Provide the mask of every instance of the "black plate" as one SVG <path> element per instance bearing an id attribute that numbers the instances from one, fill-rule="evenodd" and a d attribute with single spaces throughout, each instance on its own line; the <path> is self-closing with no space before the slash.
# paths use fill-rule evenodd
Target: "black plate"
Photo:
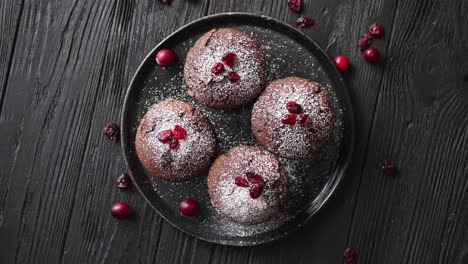
<path id="1" fill-rule="evenodd" d="M 173 33 L 154 48 L 139 67 L 128 89 L 123 107 L 121 125 L 122 131 L 122 148 L 129 171 L 136 186 L 148 202 L 161 216 L 183 232 L 207 241 L 229 245 L 253 245 L 273 241 L 290 233 L 306 223 L 323 205 L 333 192 L 340 181 L 349 163 L 353 145 L 354 129 L 352 108 L 346 88 L 340 74 L 328 56 L 316 43 L 299 31 L 287 24 L 268 17 L 243 13 L 227 13 L 204 17 L 185 26 Z M 321 158 L 316 161 L 296 161 L 281 159 L 290 174 L 290 200 L 287 211 L 280 217 L 263 224 L 252 226 L 244 226 L 230 222 L 218 214 L 211 204 L 206 185 L 206 175 L 185 183 L 168 183 L 151 176 L 144 170 L 135 153 L 134 138 L 140 120 L 146 111 L 154 104 L 168 97 L 177 98 L 192 103 L 208 117 L 214 125 L 219 143 L 218 154 L 225 152 L 231 147 L 240 144 L 256 144 L 250 129 L 250 116 L 252 104 L 234 112 L 210 109 L 196 103 L 187 95 L 183 77 L 183 63 L 188 50 L 201 35 L 211 28 L 227 27 L 241 30 L 254 37 L 262 47 L 269 65 L 269 81 L 288 76 L 297 76 L 317 81 L 330 92 L 336 117 L 336 127 L 334 135 Z M 156 51 L 164 47 L 172 48 L 177 54 L 179 59 L 176 65 L 168 68 L 160 68 L 154 60 Z M 182 217 L 178 211 L 179 201 L 190 197 L 196 199 L 203 210 L 195 217 Z"/>

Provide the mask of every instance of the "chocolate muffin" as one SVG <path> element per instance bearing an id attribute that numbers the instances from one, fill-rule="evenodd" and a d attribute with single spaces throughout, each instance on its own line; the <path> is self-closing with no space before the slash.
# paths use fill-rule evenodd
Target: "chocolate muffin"
<path id="1" fill-rule="evenodd" d="M 251 120 L 252 130 L 258 142 L 263 146 L 272 152 L 284 158 L 297 159 L 311 159 L 317 157 L 320 152 L 327 143 L 334 128 L 334 115 L 331 108 L 329 95 L 327 91 L 321 88 L 319 84 L 311 81 L 296 77 L 289 77 L 282 79 L 276 80 L 269 85 L 258 99 L 254 106 Z"/>
<path id="2" fill-rule="evenodd" d="M 226 153 L 218 157 L 212 165 L 209 172 L 208 179 L 208 191 L 211 197 L 212 203 L 219 213 L 227 217 L 236 222 L 244 224 L 258 224 L 266 221 L 277 215 L 286 206 L 288 187 L 287 174 L 277 158 L 269 152 L 258 147 L 241 145 L 232 148 Z"/>
<path id="3" fill-rule="evenodd" d="M 171 99 L 166 99 L 152 107 L 145 115 L 141 121 L 136 134 L 135 145 L 137 154 L 143 166 L 152 174 L 168 181 L 182 181 L 190 179 L 199 175 L 204 171 L 208 169 L 216 152 L 216 138 L 211 123 L 195 107 L 188 103 L 179 100 Z"/>
<path id="4" fill-rule="evenodd" d="M 261 92 L 265 85 L 267 75 L 266 60 L 257 42 L 249 36 L 242 32 L 233 29 L 225 28 L 211 30 L 203 35 L 188 52 L 185 63 L 184 76 L 188 91 L 188 94 L 200 103 L 209 107 L 221 109 L 231 109 L 240 107 L 254 100 Z"/>

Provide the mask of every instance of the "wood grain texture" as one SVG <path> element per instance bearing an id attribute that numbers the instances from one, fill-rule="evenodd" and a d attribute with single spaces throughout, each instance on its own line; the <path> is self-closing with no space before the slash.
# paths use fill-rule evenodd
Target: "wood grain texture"
<path id="1" fill-rule="evenodd" d="M 129 81 L 143 57 L 165 36 L 186 23 L 203 15 L 206 9 L 203 3 L 175 3 L 170 8 L 156 1 L 80 1 L 55 2 L 43 1 L 26 1 L 23 9 L 24 15 L 20 23 L 17 43 L 11 66 L 12 75 L 8 82 L 1 119 L 7 128 L 2 135 L 2 145 L 15 141 L 17 146 L 2 151 L 2 161 L 13 156 L 3 169 L 9 172 L 8 192 L 5 200 L 4 219 L 0 228 L 0 237 L 5 240 L 0 248 L 2 259 L 6 263 L 85 263 L 104 262 L 108 263 L 136 261 L 144 263 L 155 260 L 159 242 L 159 236 L 166 225 L 136 192 L 122 192 L 115 188 L 115 177 L 124 167 L 119 146 L 111 144 L 102 135 L 102 127 L 109 121 L 118 121 L 122 101 Z M 109 216 L 109 207 L 115 200 L 127 200 L 137 213 L 133 221 L 117 222 Z M 178 16 L 184 19 L 170 20 L 165 18 Z M 172 230 L 166 237 L 171 238 L 176 232 Z"/>
<path id="2" fill-rule="evenodd" d="M 102 127 L 109 121 L 118 122 L 124 95 L 130 79 L 144 56 L 164 37 L 183 25 L 207 14 L 236 11 L 268 15 L 293 24 L 299 15 L 288 9 L 286 0 L 176 0 L 168 7 L 155 0 L 65 0 L 59 1 L 37 0 L 11 1 L 0 2 L 0 84 L 0 257 L 2 263 L 340 263 L 343 249 L 349 244 L 358 251 L 358 263 L 468 263 L 468 99 L 468 2 L 464 0 L 445 1 L 439 0 L 415 1 L 383 0 L 370 1 L 304 0 L 303 15 L 314 17 L 317 23 L 304 31 L 333 56 L 343 53 L 349 57 L 353 67 L 343 75 L 350 90 L 358 126 L 356 148 L 351 169 L 328 204 L 299 232 L 277 242 L 248 248 L 216 245 L 195 239 L 175 229 L 153 211 L 135 189 L 122 191 L 115 188 L 115 177 L 126 168 L 118 146 L 111 143 L 102 136 Z M 365 63 L 357 46 L 358 38 L 374 20 L 382 23 L 387 31 L 384 39 L 373 43 L 382 53 L 382 60 L 374 65 Z M 126 200 L 134 210 L 133 218 L 126 221 L 116 221 L 108 214 L 110 205 L 117 200 Z M 389 158 L 400 164 L 400 176 L 393 178 L 384 177 L 379 169 L 382 161 Z"/>
<path id="3" fill-rule="evenodd" d="M 18 27 L 22 12 L 22 7 L 23 1 L 8 0 L 10 1 L 0 1 L 0 85 L 0 113 L 1 113 L 4 100 L 4 96 L 11 69 L 11 61 L 13 56 L 15 43 L 17 37 Z M 6 197 L 8 193 L 8 183 L 10 179 L 7 169 L 14 159 L 14 155 L 7 156 L 0 153 L 0 167 L 3 168 L 0 172 L 0 227 L 4 219 Z M 11 141 L 0 141 L 0 150 L 8 150 L 12 154 L 18 146 L 17 141 L 13 140 Z M 3 135 L 9 132 L 11 132 L 7 122 L 0 118 L 0 135 Z"/>
<path id="4" fill-rule="evenodd" d="M 468 124 L 467 83 L 463 81 L 467 70 L 468 51 L 467 47 L 468 27 L 466 15 L 468 6 L 466 1 L 400 1 L 387 54 L 383 79 L 379 87 L 379 98 L 362 179 L 350 242 L 359 253 L 359 261 L 363 263 L 468 263 L 468 246 L 466 237 L 468 180 Z M 391 159 L 400 165 L 400 175 L 396 177 L 385 177 L 379 169 L 383 159 Z"/>
<path id="5" fill-rule="evenodd" d="M 0 2 L 0 33 L 2 37 L 0 39 L 0 113 L 2 108 L 4 96 L 4 93 L 10 72 L 11 61 L 13 56 L 14 47 L 17 37 L 19 23 L 22 15 L 23 1 L 7 0 Z"/>

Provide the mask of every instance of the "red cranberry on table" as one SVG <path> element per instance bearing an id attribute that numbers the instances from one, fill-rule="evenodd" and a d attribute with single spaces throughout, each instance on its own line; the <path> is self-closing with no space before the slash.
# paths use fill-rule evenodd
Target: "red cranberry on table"
<path id="1" fill-rule="evenodd" d="M 398 172 L 398 168 L 393 162 L 389 160 L 385 160 L 383 163 L 382 168 L 383 172 L 387 175 L 392 176 L 396 175 Z"/>
<path id="2" fill-rule="evenodd" d="M 298 28 L 303 28 L 308 27 L 314 25 L 315 21 L 313 18 L 307 17 L 300 17 L 296 20 L 296 24 Z"/>
<path id="3" fill-rule="evenodd" d="M 301 10 L 301 0 L 288 0 L 288 6 L 292 11 L 296 12 L 300 12 Z"/>
<path id="4" fill-rule="evenodd" d="M 161 0 L 162 3 L 168 5 L 170 5 L 172 1 L 173 0 Z"/>
<path id="5" fill-rule="evenodd" d="M 119 128 L 117 124 L 113 123 L 110 123 L 106 125 L 103 130 L 104 135 L 114 142 L 118 142 L 119 140 Z"/>
<path id="6" fill-rule="evenodd" d="M 123 202 L 117 202 L 113 204 L 111 208 L 111 215 L 116 218 L 119 219 L 125 219 L 129 217 L 129 207 L 127 203 Z"/>
<path id="7" fill-rule="evenodd" d="M 374 23 L 369 26 L 369 32 L 373 37 L 378 38 L 382 38 L 384 34 L 384 30 L 382 25 L 377 23 Z"/>
<path id="8" fill-rule="evenodd" d="M 346 248 L 343 254 L 344 263 L 347 264 L 352 264 L 354 263 L 354 259 L 355 255 L 354 250 L 351 248 Z"/>
<path id="9" fill-rule="evenodd" d="M 361 52 L 365 51 L 372 43 L 373 37 L 371 34 L 366 33 L 364 34 L 363 34 L 359 40 L 358 45 L 359 48 Z"/>
<path id="10" fill-rule="evenodd" d="M 165 67 L 172 66 L 170 65 L 174 64 L 177 59 L 177 55 L 170 49 L 162 49 L 158 51 L 156 55 L 156 61 L 160 66 Z"/>
<path id="11" fill-rule="evenodd" d="M 348 69 L 349 67 L 349 62 L 348 58 L 342 55 L 339 55 L 334 58 L 334 62 L 336 66 L 340 71 L 344 71 Z"/>
<path id="12" fill-rule="evenodd" d="M 127 189 L 130 185 L 131 180 L 130 179 L 129 175 L 125 173 L 121 173 L 117 179 L 117 187 L 121 189 Z"/>
<path id="13" fill-rule="evenodd" d="M 192 199 L 188 199 L 183 201 L 179 204 L 179 212 L 183 215 L 188 216 L 192 216 L 198 213 L 198 206 L 196 202 Z"/>
<path id="14" fill-rule="evenodd" d="M 377 49 L 373 47 L 368 47 L 364 52 L 364 58 L 367 62 L 371 62 L 372 63 L 377 62 L 379 57 L 379 53 Z"/>

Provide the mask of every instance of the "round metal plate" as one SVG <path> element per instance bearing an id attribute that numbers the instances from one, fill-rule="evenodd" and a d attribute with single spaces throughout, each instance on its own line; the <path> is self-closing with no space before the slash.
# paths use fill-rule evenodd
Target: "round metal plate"
<path id="1" fill-rule="evenodd" d="M 243 13 L 224 13 L 201 18 L 179 29 L 156 46 L 142 62 L 130 84 L 124 102 L 121 121 L 122 149 L 131 176 L 137 188 L 149 203 L 163 218 L 182 231 L 195 237 L 211 242 L 229 245 L 253 245 L 273 241 L 294 231 L 307 222 L 323 205 L 335 190 L 349 164 L 354 142 L 354 120 L 349 96 L 341 76 L 328 56 L 317 44 L 298 30 L 289 25 L 269 17 Z M 225 152 L 231 147 L 240 144 L 256 144 L 250 129 L 250 116 L 252 105 L 233 111 L 214 110 L 197 104 L 187 94 L 183 78 L 183 64 L 188 50 L 201 35 L 213 28 L 229 27 L 245 32 L 255 38 L 261 46 L 266 56 L 269 68 L 269 81 L 289 76 L 297 76 L 316 81 L 331 93 L 336 118 L 334 135 L 320 159 L 313 161 L 296 161 L 281 159 L 290 175 L 290 200 L 284 216 L 261 225 L 251 226 L 244 226 L 233 223 L 218 214 L 211 204 L 206 185 L 206 174 L 194 180 L 183 183 L 171 183 L 162 181 L 146 172 L 136 156 L 134 142 L 136 130 L 142 117 L 151 106 L 168 97 L 177 98 L 192 103 L 208 117 L 213 124 L 219 141 L 218 154 Z M 161 68 L 155 62 L 156 51 L 165 47 L 173 49 L 178 55 L 178 62 L 173 67 Z M 182 217 L 178 211 L 178 205 L 180 201 L 189 197 L 197 200 L 202 210 L 196 217 Z"/>

